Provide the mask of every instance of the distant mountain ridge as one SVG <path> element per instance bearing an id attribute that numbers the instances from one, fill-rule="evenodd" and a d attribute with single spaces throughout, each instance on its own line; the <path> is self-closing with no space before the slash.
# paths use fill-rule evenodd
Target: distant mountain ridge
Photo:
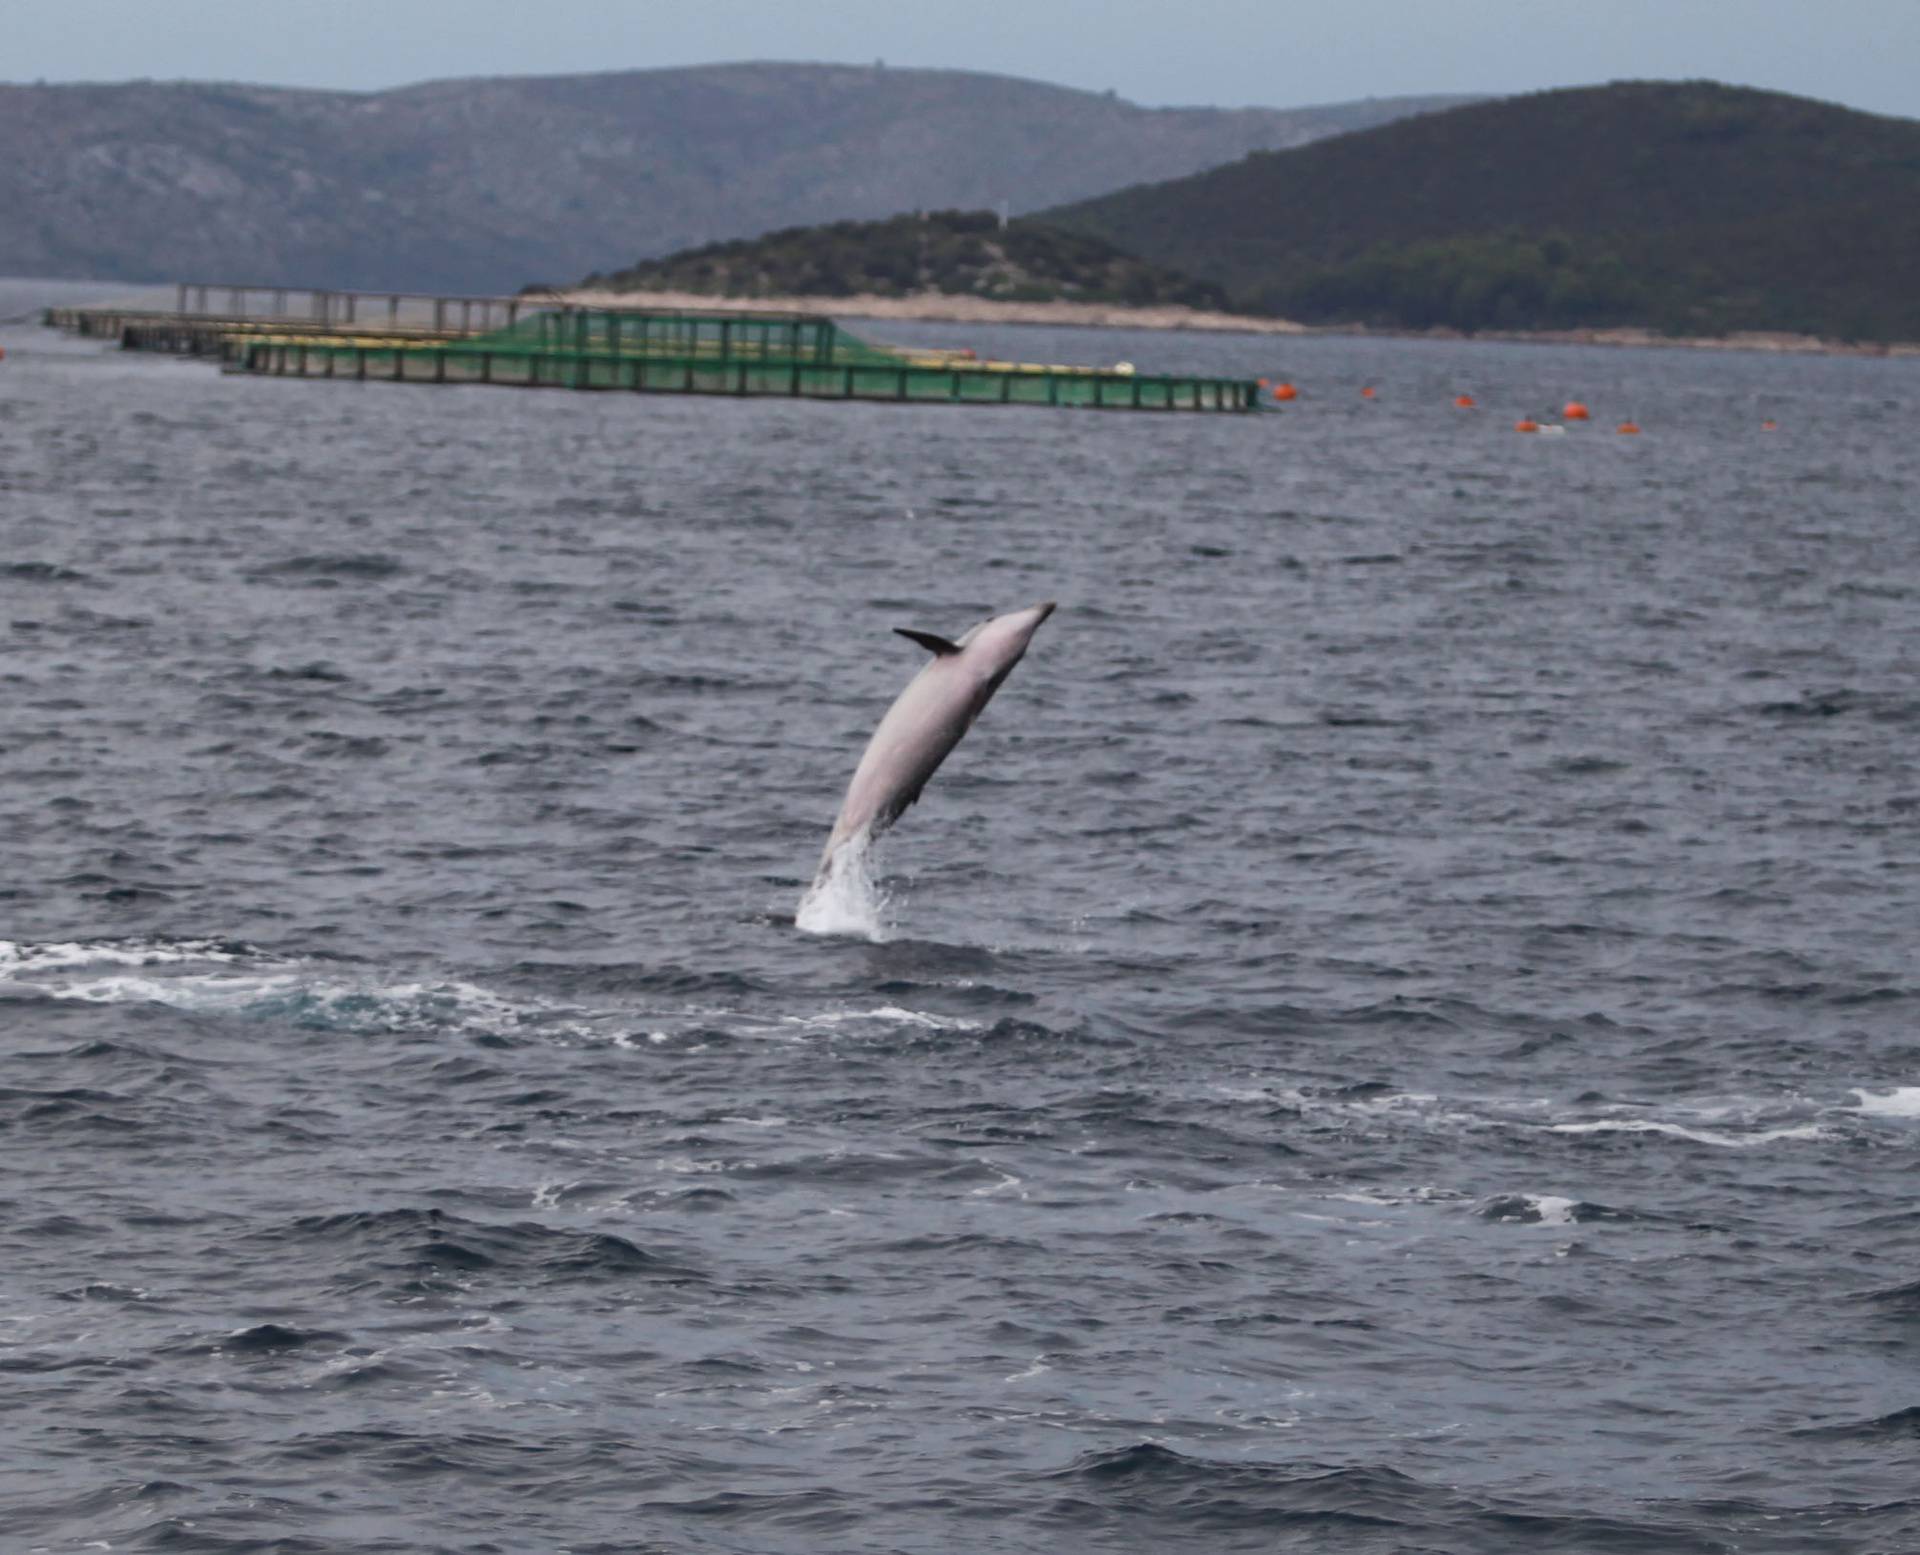
<path id="1" fill-rule="evenodd" d="M 1133 254 L 1224 286 L 1238 306 L 1311 322 L 1475 329 L 1557 329 L 1638 325 L 1690 336 L 1759 329 L 1867 341 L 1920 340 L 1920 124 L 1772 92 L 1698 82 L 1624 82 L 1499 99 L 1390 124 L 1040 213 L 1037 219 L 1102 238 Z"/>
<path id="2" fill-rule="evenodd" d="M 440 81 L 368 94 L 202 83 L 0 86 L 0 273 L 138 280 L 205 278 L 253 283 L 498 292 L 770 229 L 939 208 L 1007 208 L 1016 213 L 1087 198 L 1145 179 L 1161 180 L 1462 100 L 1411 97 L 1297 109 L 1142 108 L 1109 95 L 968 72 L 829 65 L 757 63 L 589 75 Z"/>

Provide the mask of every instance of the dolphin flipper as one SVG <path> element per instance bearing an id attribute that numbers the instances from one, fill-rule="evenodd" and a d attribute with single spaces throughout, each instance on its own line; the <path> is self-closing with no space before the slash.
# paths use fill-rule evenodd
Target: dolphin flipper
<path id="1" fill-rule="evenodd" d="M 961 651 L 958 645 L 951 641 L 938 635 L 905 628 L 894 628 L 895 633 L 920 645 L 939 657 L 956 654 Z"/>

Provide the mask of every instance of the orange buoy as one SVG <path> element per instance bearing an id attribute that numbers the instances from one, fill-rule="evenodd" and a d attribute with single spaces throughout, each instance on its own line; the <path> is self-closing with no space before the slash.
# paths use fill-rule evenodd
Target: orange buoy
<path id="1" fill-rule="evenodd" d="M 1361 391 L 1362 398 L 1371 399 L 1375 398 L 1375 389 L 1371 386 L 1364 386 Z"/>
<path id="2" fill-rule="evenodd" d="M 1536 433 L 1540 431 L 1540 424 L 1536 421 L 1529 417 L 1524 417 L 1515 423 L 1514 431 L 1525 433 Z"/>
<path id="3" fill-rule="evenodd" d="M 1777 422 L 1771 419 L 1762 421 L 1762 430 L 1772 431 L 1777 430 Z"/>
<path id="4" fill-rule="evenodd" d="M 1291 401 L 1297 398 L 1298 392 L 1295 386 L 1289 382 L 1283 382 L 1273 388 L 1273 398 L 1277 401 Z"/>
<path id="5" fill-rule="evenodd" d="M 1586 405 L 1578 401 L 1569 401 L 1563 409 L 1563 419 L 1567 421 L 1584 421 L 1590 419 L 1590 412 Z"/>
<path id="6" fill-rule="evenodd" d="M 1454 405 L 1458 408 L 1476 408 L 1476 402 L 1473 395 L 1462 393 L 1455 398 Z"/>
<path id="7" fill-rule="evenodd" d="M 1617 433 L 1621 435 L 1638 435 L 1641 431 L 1640 425 L 1628 419 L 1617 426 Z"/>

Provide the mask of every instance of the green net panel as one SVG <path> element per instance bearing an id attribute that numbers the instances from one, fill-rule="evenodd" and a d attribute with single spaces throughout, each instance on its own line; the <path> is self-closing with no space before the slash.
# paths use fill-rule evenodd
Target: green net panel
<path id="1" fill-rule="evenodd" d="M 825 317 L 805 315 L 673 314 L 619 310 L 562 309 L 531 314 L 510 327 L 456 342 L 461 349 L 554 354 L 627 356 L 724 361 L 799 361 L 819 365 L 895 361 L 904 354 L 868 343 Z"/>

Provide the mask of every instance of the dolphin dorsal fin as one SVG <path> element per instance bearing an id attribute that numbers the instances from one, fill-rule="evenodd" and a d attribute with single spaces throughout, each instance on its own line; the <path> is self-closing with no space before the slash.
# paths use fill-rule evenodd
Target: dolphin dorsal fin
<path id="1" fill-rule="evenodd" d="M 896 633 L 924 647 L 938 657 L 960 653 L 961 649 L 953 642 L 937 635 L 906 628 L 893 628 Z"/>

